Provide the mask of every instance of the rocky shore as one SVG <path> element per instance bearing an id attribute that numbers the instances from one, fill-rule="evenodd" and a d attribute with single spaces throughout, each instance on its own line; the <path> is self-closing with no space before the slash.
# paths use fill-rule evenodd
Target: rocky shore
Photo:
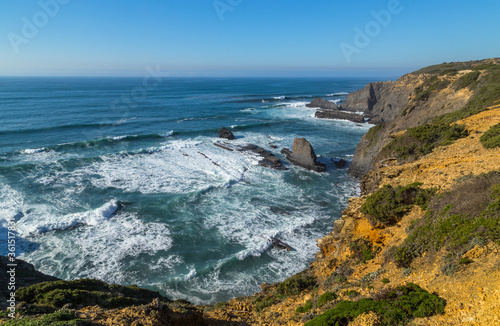
<path id="1" fill-rule="evenodd" d="M 500 141 L 494 132 L 500 125 L 500 59 L 443 64 L 422 69 L 392 82 L 371 83 L 363 89 L 348 95 L 343 110 L 362 113 L 374 125 L 358 145 L 348 172 L 362 179 L 363 196 L 350 199 L 347 207 L 325 237 L 317 240 L 319 251 L 308 269 L 279 283 L 261 285 L 262 292 L 209 306 L 194 306 L 183 300 L 171 301 L 151 291 L 142 293 L 138 287 L 116 288 L 91 281 L 84 290 L 76 281 L 61 284 L 53 282 L 32 285 L 19 290 L 19 298 L 24 300 L 17 309 L 18 314 L 32 319 L 59 318 L 62 306 L 67 318 L 91 325 L 370 325 L 500 325 L 500 232 L 498 221 L 500 217 Z M 322 169 L 309 142 L 296 138 L 291 150 L 283 151 L 290 161 L 312 169 Z M 225 141 L 216 144 L 228 150 L 239 150 Z M 246 149 L 260 155 L 258 147 Z M 46 280 L 39 275 L 32 284 Z M 138 302 L 139 298 L 147 298 L 147 302 Z M 327 103 L 329 110 L 337 110 Z"/>

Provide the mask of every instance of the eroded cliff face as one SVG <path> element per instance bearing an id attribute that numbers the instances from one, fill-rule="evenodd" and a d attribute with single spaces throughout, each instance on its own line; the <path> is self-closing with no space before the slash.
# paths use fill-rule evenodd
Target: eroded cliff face
<path id="1" fill-rule="evenodd" d="M 413 127 L 420 126 L 431 122 L 437 117 L 462 109 L 480 88 L 466 87 L 457 90 L 457 82 L 461 77 L 474 71 L 478 71 L 479 75 L 476 80 L 480 80 L 490 72 L 486 70 L 473 70 L 469 69 L 482 65 L 500 63 L 500 59 L 490 59 L 466 64 L 456 64 L 457 69 L 450 71 L 443 69 L 435 68 L 434 74 L 432 69 L 426 68 L 416 72 L 405 75 L 394 82 L 384 82 L 370 83 L 363 89 L 348 95 L 343 108 L 350 111 L 363 112 L 368 117 L 370 122 L 381 127 L 375 132 L 367 133 L 358 144 L 349 172 L 352 175 L 361 178 L 381 160 L 387 158 L 378 156 L 381 151 L 394 137 L 397 133 Z"/>

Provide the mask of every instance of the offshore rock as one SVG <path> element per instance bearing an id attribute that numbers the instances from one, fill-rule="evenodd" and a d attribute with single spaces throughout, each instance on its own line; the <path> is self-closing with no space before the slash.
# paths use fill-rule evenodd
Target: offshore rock
<path id="1" fill-rule="evenodd" d="M 274 156 L 274 154 L 268 151 L 263 148 L 253 144 L 247 144 L 243 145 L 231 144 L 223 142 L 214 142 L 214 145 L 229 151 L 234 151 L 245 152 L 253 154 L 257 154 L 260 158 L 259 165 L 270 168 L 280 170 L 288 170 L 283 165 L 280 159 Z"/>
<path id="2" fill-rule="evenodd" d="M 326 172 L 326 165 L 322 163 L 317 162 L 317 158 L 312 146 L 305 138 L 295 138 L 292 147 L 292 151 L 286 148 L 282 149 L 281 153 L 285 155 L 289 161 L 296 165 L 318 172 Z"/>
<path id="3" fill-rule="evenodd" d="M 218 137 L 230 140 L 236 139 L 235 138 L 232 132 L 226 128 L 224 127 L 222 127 L 218 132 Z"/>
<path id="4" fill-rule="evenodd" d="M 315 114 L 315 118 L 331 119 L 346 120 L 351 121 L 357 123 L 364 123 L 365 121 L 364 117 L 361 115 L 354 113 L 343 111 L 336 109 L 338 110 L 317 110 Z"/>
<path id="5" fill-rule="evenodd" d="M 325 99 L 321 98 L 315 98 L 308 104 L 306 104 L 306 107 L 317 108 L 319 108 L 325 110 L 337 110 L 339 109 L 338 105 Z"/>

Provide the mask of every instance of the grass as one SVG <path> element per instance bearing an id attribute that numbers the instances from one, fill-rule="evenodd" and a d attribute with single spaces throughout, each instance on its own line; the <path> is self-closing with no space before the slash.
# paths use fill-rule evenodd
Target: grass
<path id="1" fill-rule="evenodd" d="M 73 312 L 66 310 L 62 310 L 45 315 L 40 318 L 22 318 L 10 320 L 3 324 L 7 326 L 77 326 L 92 325 L 89 321 L 82 319 L 77 318 Z"/>
<path id="2" fill-rule="evenodd" d="M 16 299 L 19 301 L 24 301 L 31 304 L 42 305 L 59 308 L 66 304 L 81 305 L 85 306 L 94 305 L 110 308 L 150 303 L 152 299 L 157 298 L 165 299 L 157 292 L 133 286 L 111 285 L 98 280 L 88 279 L 81 279 L 73 281 L 62 281 L 46 282 L 19 289 L 16 293 Z"/>
<path id="3" fill-rule="evenodd" d="M 254 309 L 256 312 L 260 312 L 266 308 L 275 304 L 279 302 L 280 300 L 277 298 L 273 296 L 269 296 L 267 297 L 262 298 L 260 297 L 256 298 L 255 301 L 256 304 Z"/>
<path id="4" fill-rule="evenodd" d="M 479 138 L 482 144 L 485 148 L 491 149 L 493 148 L 500 147 L 500 123 L 493 126 Z"/>
<path id="5" fill-rule="evenodd" d="M 407 161 L 415 160 L 432 152 L 435 147 L 449 145 L 454 141 L 461 138 L 467 137 L 469 133 L 465 128 L 465 126 L 456 124 L 448 125 L 441 123 L 436 124 L 428 124 L 408 129 L 404 135 L 397 137 L 382 150 L 382 156 L 394 156 L 400 160 Z"/>
<path id="6" fill-rule="evenodd" d="M 367 215 L 372 224 L 375 225 L 381 224 L 387 226 L 397 223 L 414 205 L 418 205 L 425 209 L 430 199 L 435 193 L 435 189 L 420 189 L 421 183 L 414 183 L 406 186 L 393 187 L 390 185 L 386 185 L 370 195 L 361 207 L 361 212 Z"/>
<path id="7" fill-rule="evenodd" d="M 429 293 L 415 284 L 409 283 L 408 285 L 397 287 L 387 295 L 385 299 L 377 300 L 366 298 L 356 301 L 343 301 L 337 304 L 334 308 L 327 311 L 305 324 L 306 326 L 345 325 L 363 313 L 374 312 L 382 316 L 381 325 L 405 325 L 411 318 L 418 317 L 427 317 L 439 314 L 443 314 L 446 305 L 446 301 L 434 294 Z"/>
<path id="8" fill-rule="evenodd" d="M 484 244 L 488 241 L 496 241 L 500 243 L 500 188 L 500 172 L 492 172 L 468 180 L 456 185 L 448 192 L 435 197 L 429 205 L 428 212 L 423 218 L 416 222 L 402 245 L 397 248 L 395 258 L 397 265 L 401 267 L 409 267 L 414 258 L 421 256 L 425 252 L 436 252 L 444 247 L 458 257 L 476 244 Z"/>

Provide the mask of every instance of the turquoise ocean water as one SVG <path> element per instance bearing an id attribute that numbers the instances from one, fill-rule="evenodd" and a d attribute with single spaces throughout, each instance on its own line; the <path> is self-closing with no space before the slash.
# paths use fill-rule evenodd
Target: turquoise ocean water
<path id="1" fill-rule="evenodd" d="M 312 98 L 320 96 L 336 102 L 344 100 L 347 94 L 374 80 L 359 79 L 305 78 L 294 79 L 166 78 L 146 81 L 141 78 L 2 78 L 0 82 L 0 233 L 4 244 L 0 249 L 1 254 L 7 254 L 7 220 L 15 218 L 18 235 L 16 253 L 41 271 L 64 279 L 95 278 L 114 283 L 133 284 L 157 290 L 171 298 L 183 298 L 195 303 L 212 303 L 255 292 L 261 283 L 279 281 L 307 267 L 317 250 L 315 239 L 328 233 L 350 196 L 358 194 L 358 182 L 333 165 L 331 158 L 351 159 L 357 143 L 370 126 L 344 121 L 314 119 L 314 110 L 304 107 Z M 270 150 L 283 160 L 289 171 L 272 170 L 259 166 L 256 158 L 242 153 L 226 151 L 213 145 L 221 126 L 229 127 L 236 136 L 235 143 L 253 143 Z M 284 147 L 290 148 L 295 137 L 305 137 L 310 141 L 321 161 L 327 164 L 328 173 L 316 173 L 290 165 L 278 151 Z M 272 249 L 266 239 L 270 236 L 278 236 L 297 250 L 292 252 Z"/>

